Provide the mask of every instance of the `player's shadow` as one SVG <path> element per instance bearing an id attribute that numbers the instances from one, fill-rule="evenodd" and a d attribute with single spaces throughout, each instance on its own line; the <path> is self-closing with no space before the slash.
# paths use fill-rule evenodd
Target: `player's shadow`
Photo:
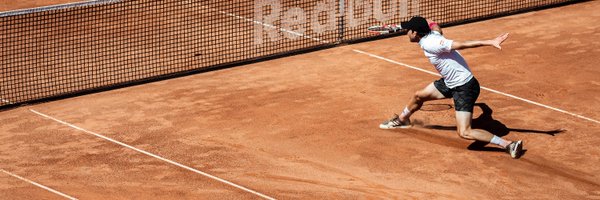
<path id="1" fill-rule="evenodd" d="M 542 134 L 553 136 L 557 134 L 561 133 L 565 131 L 564 129 L 546 130 L 538 130 L 526 129 L 510 128 L 501 122 L 496 120 L 492 117 L 493 110 L 485 103 L 476 103 L 475 106 L 480 107 L 482 111 L 482 114 L 476 118 L 472 119 L 472 129 L 482 129 L 500 137 L 506 136 L 511 132 L 531 133 Z M 494 147 L 485 146 L 489 143 L 485 142 L 476 141 L 471 144 L 468 147 L 469 150 L 482 151 L 504 151 L 503 149 Z M 457 127 L 455 126 L 426 125 L 425 124 L 424 128 L 443 130 L 451 130 L 456 131 Z"/>

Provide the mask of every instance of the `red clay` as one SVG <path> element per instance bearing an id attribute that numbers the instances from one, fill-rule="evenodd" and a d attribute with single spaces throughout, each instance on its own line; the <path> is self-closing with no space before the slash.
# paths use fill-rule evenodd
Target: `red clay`
<path id="1" fill-rule="evenodd" d="M 483 90 L 478 102 L 488 106 L 493 112 L 483 114 L 482 107 L 476 107 L 477 124 L 509 139 L 524 139 L 527 152 L 521 159 L 515 160 L 491 147 L 468 150 L 471 142 L 459 138 L 453 130 L 454 112 L 446 109 L 416 113 L 413 118 L 420 126 L 412 129 L 391 131 L 378 129 L 378 124 L 402 108 L 412 93 L 438 78 L 434 76 L 360 54 L 352 50 L 361 50 L 432 71 L 433 69 L 417 45 L 408 42 L 406 36 L 341 47 L 223 70 L 57 101 L 22 107 L 0 113 L 0 168 L 81 199 L 198 199 L 248 199 L 257 197 L 251 194 L 90 135 L 34 114 L 31 109 L 217 176 L 279 199 L 383 199 L 388 198 L 411 199 L 600 199 L 600 148 L 599 124 Z M 481 85 L 595 119 L 600 119 L 600 69 L 594 66 L 599 62 L 600 26 L 596 21 L 600 16 L 598 0 L 443 29 L 446 37 L 458 40 L 485 39 L 510 31 L 511 36 L 501 51 L 485 48 L 462 51 Z M 12 199 L 56 198 L 60 197 L 0 172 L 0 196 Z M 552 136 L 558 128 L 567 130 Z M 452 104 L 447 100 L 432 103 Z"/>

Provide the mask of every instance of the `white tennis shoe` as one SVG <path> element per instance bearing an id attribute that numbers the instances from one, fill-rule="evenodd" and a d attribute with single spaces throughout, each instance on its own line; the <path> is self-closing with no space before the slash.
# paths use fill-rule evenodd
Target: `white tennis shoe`
<path id="1" fill-rule="evenodd" d="M 399 116 L 396 114 L 394 114 L 394 115 L 391 119 L 386 121 L 379 125 L 380 128 L 383 129 L 390 129 L 405 128 L 409 128 L 412 126 L 409 119 L 404 122 L 400 121 Z"/>
<path id="2" fill-rule="evenodd" d="M 507 153 L 509 153 L 512 158 L 517 159 L 522 155 L 523 151 L 523 143 L 520 139 L 519 141 L 515 141 L 509 144 L 506 148 Z"/>

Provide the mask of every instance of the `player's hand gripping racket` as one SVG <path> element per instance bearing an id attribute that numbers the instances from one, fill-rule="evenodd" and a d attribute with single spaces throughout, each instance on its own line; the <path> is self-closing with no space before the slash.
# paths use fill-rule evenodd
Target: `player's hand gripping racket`
<path id="1" fill-rule="evenodd" d="M 369 33 L 376 35 L 388 34 L 397 32 L 401 30 L 402 29 L 400 25 L 399 24 L 395 24 L 387 25 L 383 24 L 385 25 L 378 25 L 372 26 L 367 29 Z"/>

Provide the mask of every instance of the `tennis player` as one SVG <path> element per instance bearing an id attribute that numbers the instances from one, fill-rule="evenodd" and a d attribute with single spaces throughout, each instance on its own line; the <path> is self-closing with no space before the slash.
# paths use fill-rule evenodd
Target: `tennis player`
<path id="1" fill-rule="evenodd" d="M 471 128 L 474 105 L 480 93 L 480 86 L 477 80 L 473 75 L 465 60 L 457 50 L 487 46 L 491 46 L 501 49 L 501 44 L 508 38 L 508 34 L 504 34 L 492 40 L 472 41 L 460 42 L 447 39 L 443 36 L 441 29 L 439 25 L 422 17 L 412 17 L 408 22 L 401 23 L 401 28 L 408 30 L 407 34 L 411 42 L 418 43 L 424 51 L 425 55 L 435 67 L 437 71 L 441 74 L 442 78 L 431 83 L 423 89 L 414 94 L 400 115 L 395 114 L 391 119 L 382 123 L 379 128 L 385 129 L 406 128 L 411 127 L 410 116 L 421 108 L 424 102 L 434 100 L 453 98 L 456 113 L 457 127 L 457 131 L 460 137 L 466 139 L 487 142 L 497 145 L 505 149 L 508 154 L 513 158 L 519 158 L 522 154 L 523 141 L 511 141 L 503 139 L 485 130 Z"/>

